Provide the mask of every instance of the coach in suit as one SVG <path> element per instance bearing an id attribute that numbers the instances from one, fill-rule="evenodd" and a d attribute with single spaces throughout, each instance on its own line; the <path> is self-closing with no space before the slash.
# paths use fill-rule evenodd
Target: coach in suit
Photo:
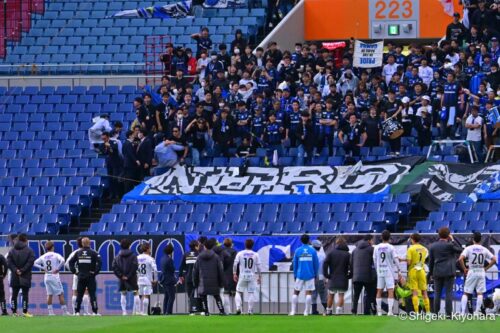
<path id="1" fill-rule="evenodd" d="M 150 171 L 153 158 L 154 154 L 153 149 L 153 144 L 151 140 L 148 136 L 147 130 L 141 128 L 139 135 L 140 142 L 137 148 L 137 159 L 139 160 L 140 164 L 139 180 L 143 180 L 145 177 L 150 176 Z"/>
<path id="2" fill-rule="evenodd" d="M 123 177 L 125 178 L 124 183 L 124 192 L 126 193 L 130 191 L 137 183 L 139 178 L 140 166 L 140 162 L 138 159 L 136 149 L 134 145 L 134 132 L 130 130 L 125 134 L 127 138 L 123 144 L 122 150 L 124 162 L 124 172 Z"/>
<path id="3" fill-rule="evenodd" d="M 452 297 L 453 287 L 455 279 L 457 256 L 461 253 L 462 249 L 460 245 L 454 241 L 453 237 L 448 227 L 443 227 L 438 230 L 439 240 L 431 245 L 429 252 L 429 275 L 434 281 L 434 305 L 433 309 L 434 313 L 439 313 L 440 309 L 441 295 L 444 287 L 446 290 L 445 309 L 447 317 L 452 315 Z"/>

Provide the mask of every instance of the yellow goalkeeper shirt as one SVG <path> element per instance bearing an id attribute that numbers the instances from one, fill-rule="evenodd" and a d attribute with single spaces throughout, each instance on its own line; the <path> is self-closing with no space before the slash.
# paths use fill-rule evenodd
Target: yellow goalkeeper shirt
<path id="1" fill-rule="evenodd" d="M 413 244 L 415 245 L 411 245 L 407 251 L 407 258 L 408 270 L 414 269 L 419 270 L 425 269 L 424 268 L 425 261 L 428 255 L 428 251 L 425 247 L 420 244 Z"/>

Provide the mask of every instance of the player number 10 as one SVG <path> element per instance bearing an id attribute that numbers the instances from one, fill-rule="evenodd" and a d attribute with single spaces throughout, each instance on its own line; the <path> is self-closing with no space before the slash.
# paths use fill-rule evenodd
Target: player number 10
<path id="1" fill-rule="evenodd" d="M 384 0 L 380 0 L 375 3 L 376 12 L 375 17 L 377 19 L 400 19 L 401 17 L 406 19 L 411 18 L 413 14 L 412 3 L 410 0 L 406 0 L 400 3 L 400 2 L 395 0 L 389 1 Z"/>

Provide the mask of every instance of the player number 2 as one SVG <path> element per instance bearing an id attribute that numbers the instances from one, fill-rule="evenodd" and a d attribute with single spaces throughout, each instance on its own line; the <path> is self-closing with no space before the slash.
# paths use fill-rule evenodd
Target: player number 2
<path id="1" fill-rule="evenodd" d="M 246 270 L 247 269 L 252 269 L 254 261 L 252 258 L 244 258 L 244 262 Z"/>

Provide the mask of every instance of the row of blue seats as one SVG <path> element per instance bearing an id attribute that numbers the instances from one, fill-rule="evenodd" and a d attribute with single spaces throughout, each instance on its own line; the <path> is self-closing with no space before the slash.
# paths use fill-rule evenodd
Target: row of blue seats
<path id="1" fill-rule="evenodd" d="M 18 141 L 0 141 L 0 150 L 4 150 L 8 149 L 19 150 L 31 149 L 35 150 L 44 149 L 49 151 L 63 149 L 63 150 L 84 149 L 89 148 L 90 144 L 88 140 L 56 140 L 38 141 L 34 141 L 24 140 L 18 139 Z"/>
<path id="2" fill-rule="evenodd" d="M 27 149 L 25 150 L 3 150 L 0 154 L 0 158 L 7 159 L 16 159 L 14 158 L 23 159 L 35 158 L 44 159 L 53 158 L 57 159 L 64 158 L 76 158 L 97 156 L 96 151 L 89 149 L 71 149 L 67 150 L 63 149 L 53 150 L 51 151 L 43 149 L 44 150 L 37 150 Z M 0 168 L 0 174 L 2 171 Z"/>
<path id="3" fill-rule="evenodd" d="M 176 213 L 185 213 L 210 214 L 208 213 L 222 214 L 229 213 L 237 215 L 242 215 L 246 212 L 294 213 L 298 212 L 315 213 L 343 213 L 348 212 L 352 213 L 359 212 L 365 212 L 369 213 L 378 212 L 383 212 L 398 213 L 398 204 L 408 204 L 406 195 L 396 196 L 391 202 L 355 203 L 318 203 L 314 204 L 310 203 L 292 204 L 213 204 L 159 204 L 155 203 L 147 204 L 117 204 L 112 207 L 111 213 L 116 214 L 139 214 L 146 213 L 150 214 L 167 213 L 171 214 Z"/>
<path id="4" fill-rule="evenodd" d="M 31 168 L 13 168 L 7 169 L 7 175 L 14 177 L 24 177 L 25 175 L 29 177 L 57 177 L 61 176 L 70 177 L 82 176 L 83 177 L 87 176 L 91 176 L 102 171 L 100 170 L 92 167 L 78 168 L 73 167 L 69 168 L 60 168 L 56 167 L 52 168 L 45 168 L 33 167 Z M 106 172 L 106 169 L 103 169 L 102 172 Z"/>
<path id="5" fill-rule="evenodd" d="M 94 187 L 86 185 L 84 186 L 62 186 L 57 189 L 54 194 L 46 195 L 37 195 L 33 194 L 27 195 L 3 195 L 0 199 L 0 204 L 5 206 L 10 204 L 19 205 L 25 205 L 32 204 L 37 205 L 42 204 L 53 204 L 64 203 L 68 200 L 74 200 L 69 198 L 75 195 L 97 197 L 100 193 L 100 187 Z M 32 188 L 31 186 L 26 189 Z"/>
<path id="6" fill-rule="evenodd" d="M 492 205 L 491 210 L 486 212 L 474 211 L 460 211 L 438 212 L 431 212 L 428 217 L 428 220 L 435 222 L 438 222 L 443 220 L 458 221 L 462 220 L 465 221 L 476 221 L 480 220 L 493 221 L 498 219 L 498 215 L 500 211 L 500 203 Z"/>
<path id="7" fill-rule="evenodd" d="M 7 223 L 21 223 L 25 219 L 37 214 L 40 215 L 52 214 L 65 215 L 69 214 L 70 210 L 69 205 L 60 203 L 60 199 L 57 199 L 55 204 L 38 203 L 17 205 L 17 204 L 0 205 L 0 208 L 2 208 L 2 214 L 0 214 L 0 219 Z"/>
<path id="8" fill-rule="evenodd" d="M 107 104 L 43 104 L 38 105 L 34 104 L 23 105 L 17 104 L 9 104 L 6 108 L 0 104 L 0 114 L 3 108 L 6 113 L 21 113 L 19 112 L 28 113 L 69 113 L 67 112 L 75 113 L 88 112 L 94 114 L 109 113 L 131 113 L 132 105 L 129 103 L 123 103 L 119 104 L 115 103 L 111 103 Z"/>
<path id="9" fill-rule="evenodd" d="M 35 158 L 33 159 L 24 160 L 22 159 L 0 159 L 0 168 L 44 168 L 58 168 L 62 171 L 62 168 L 85 168 L 89 167 L 98 168 L 105 168 L 105 162 L 103 159 L 87 158 L 63 159 L 41 159 Z"/>
<path id="10" fill-rule="evenodd" d="M 233 223 L 225 222 L 217 223 L 203 222 L 195 223 L 191 222 L 179 223 L 166 223 L 130 224 L 114 223 L 110 224 L 102 223 L 96 223 L 92 224 L 90 230 L 81 234 L 88 235 L 124 235 L 147 234 L 153 235 L 174 234 L 184 234 L 197 233 L 205 235 L 220 234 L 295 234 L 307 232 L 308 233 L 364 233 L 377 232 L 381 231 L 382 227 L 374 225 L 368 221 L 362 221 L 358 222 L 347 222 L 343 223 L 325 222 L 326 223 L 312 222 L 305 223 L 299 222 L 275 222 L 271 223 L 257 222 L 250 223 L 246 222 L 237 222 Z"/>
<path id="11" fill-rule="evenodd" d="M 39 187 L 47 187 L 52 186 L 56 187 L 67 186 L 82 186 L 85 184 L 97 188 L 104 186 L 106 182 L 99 176 L 86 177 L 78 176 L 39 177 L 35 177 L 25 176 L 19 177 L 9 176 L 2 175 L 0 179 L 0 187 L 10 187 L 14 186 L 21 187 L 28 187 L 32 186 Z"/>
<path id="12" fill-rule="evenodd" d="M 76 46 L 72 45 L 54 46 L 28 45 L 21 45 L 12 49 L 8 55 L 21 56 L 28 54 L 41 54 L 45 53 L 70 55 L 72 54 L 99 53 L 126 53 L 124 54 L 140 53 L 145 51 L 145 44 L 111 45 L 99 45 L 84 45 Z M 191 47 L 189 45 L 196 47 L 196 42 L 192 40 L 184 47 Z M 7 57 L 5 62 L 9 62 L 8 57 Z M 196 48 L 190 48 L 194 51 Z M 53 52 L 46 52 L 49 50 Z"/>
<path id="13" fill-rule="evenodd" d="M 13 97 L 7 96 L 4 97 L 0 100 L 4 103 L 25 105 L 26 104 L 101 104 L 113 103 L 117 104 L 131 102 L 138 96 L 136 95 L 126 95 L 122 94 L 110 95 L 79 95 L 68 94 L 64 95 L 21 95 Z"/>
<path id="14" fill-rule="evenodd" d="M 110 213 L 102 215 L 101 222 L 110 223 L 123 223 L 127 224 L 156 222 L 160 223 L 169 222 L 178 223 L 207 221 L 213 223 L 219 223 L 224 221 L 233 222 L 238 222 L 242 221 L 249 222 L 287 222 L 292 221 L 309 222 L 313 221 L 322 222 L 334 221 L 335 222 L 343 222 L 352 221 L 356 222 L 368 220 L 375 223 L 384 224 L 396 224 L 399 220 L 399 214 L 395 212 L 394 213 L 376 212 L 370 213 L 362 212 L 346 213 L 340 212 L 336 213 L 322 212 L 313 213 L 307 212 L 291 212 L 287 213 L 265 212 L 261 213 L 255 212 L 245 212 L 244 215 L 228 213 L 223 214 L 181 213 L 168 213 L 150 214 L 146 213 L 136 214 L 127 213 L 123 214 L 116 214 Z"/>
<path id="15" fill-rule="evenodd" d="M 60 86 L 45 86 L 39 87 L 35 86 L 17 87 L 12 87 L 8 88 L 0 85 L 0 95 L 14 96 L 23 95 L 63 95 L 61 96 L 70 95 L 107 95 L 130 94 L 141 95 L 143 91 L 136 86 L 126 85 L 120 87 L 111 85 L 103 87 L 104 86 L 74 86 L 74 87 L 64 85 Z"/>
<path id="16" fill-rule="evenodd" d="M 53 131 L 45 132 L 25 132 L 17 131 L 0 131 L 0 139 L 7 141 L 16 141 L 20 140 L 24 141 L 43 140 L 43 141 L 54 140 L 62 141 L 67 140 L 75 140 L 80 141 L 88 139 L 87 136 L 87 132 L 82 130 L 77 131 L 63 131 L 51 132 Z"/>
<path id="17" fill-rule="evenodd" d="M 16 223 L 12 224 L 6 223 L 0 223 L 0 234 L 5 235 L 12 233 L 25 233 L 30 235 L 45 234 L 57 234 L 62 226 L 64 226 L 68 222 L 56 214 L 44 214 L 31 220 L 34 221 L 38 218 L 39 222 L 25 223 Z"/>
<path id="18" fill-rule="evenodd" d="M 459 203 L 453 202 L 445 202 L 441 204 L 440 211 L 443 212 L 452 212 L 456 211 L 463 212 L 472 212 L 470 211 L 479 212 L 487 212 L 492 210 L 495 211 L 500 211 L 500 202 L 494 202 L 483 201 L 474 203 L 468 202 L 463 202 Z"/>
<path id="19" fill-rule="evenodd" d="M 437 232 L 438 229 L 442 227 L 448 227 L 454 232 L 468 232 L 472 231 L 489 232 L 500 232 L 500 224 L 497 219 L 496 220 L 484 221 L 485 220 L 471 221 L 458 220 L 426 221 L 420 221 L 416 223 L 415 229 L 406 231 L 406 232 L 410 233 L 415 231 L 423 233 L 432 233 Z"/>

